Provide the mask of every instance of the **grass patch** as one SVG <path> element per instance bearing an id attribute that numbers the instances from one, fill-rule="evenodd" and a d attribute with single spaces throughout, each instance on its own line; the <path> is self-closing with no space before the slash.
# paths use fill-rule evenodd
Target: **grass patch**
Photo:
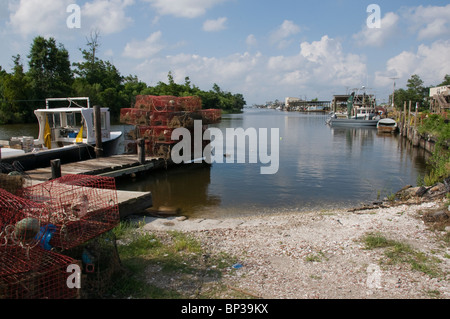
<path id="1" fill-rule="evenodd" d="M 423 177 L 423 184 L 430 186 L 450 176 L 450 151 L 448 147 L 450 139 L 450 121 L 449 121 L 441 115 L 435 114 L 428 114 L 421 124 L 418 128 L 420 134 L 432 136 L 436 139 L 435 149 L 433 152 L 428 164 L 431 166 L 430 172 Z"/>
<path id="2" fill-rule="evenodd" d="M 225 253 L 217 252 L 209 253 L 205 252 L 200 242 L 191 235 L 181 232 L 174 231 L 154 234 L 143 231 L 140 224 L 123 222 L 114 230 L 117 240 L 117 248 L 125 274 L 114 280 L 114 285 L 109 294 L 115 298 L 163 299 L 206 298 L 236 298 L 236 292 L 228 288 L 220 281 L 224 272 L 233 273 L 232 266 L 238 259 Z"/>
<path id="3" fill-rule="evenodd" d="M 407 244 L 397 241 L 388 239 L 380 233 L 369 233 L 362 238 L 366 249 L 375 249 L 384 248 L 385 250 L 384 254 L 388 259 L 381 261 L 390 264 L 406 263 L 410 265 L 411 269 L 422 272 L 432 277 L 436 277 L 440 276 L 440 272 L 437 266 L 438 260 L 437 258 L 429 258 L 425 253 L 417 251 Z"/>
<path id="4" fill-rule="evenodd" d="M 319 253 L 312 253 L 306 256 L 305 259 L 306 262 L 320 262 L 325 258 L 326 260 L 324 253 L 321 251 L 317 252 Z"/>
<path id="5" fill-rule="evenodd" d="M 198 241 L 191 237 L 181 232 L 173 231 L 172 231 L 168 233 L 172 236 L 173 240 L 173 248 L 176 252 L 180 252 L 182 251 L 191 253 L 198 254 L 202 252 L 201 244 Z"/>

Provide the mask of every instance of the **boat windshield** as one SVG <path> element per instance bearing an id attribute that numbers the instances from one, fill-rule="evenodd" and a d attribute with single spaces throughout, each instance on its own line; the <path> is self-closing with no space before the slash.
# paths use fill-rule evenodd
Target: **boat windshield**
<path id="1" fill-rule="evenodd" d="M 76 112 L 78 113 L 70 112 L 72 113 L 66 113 L 67 119 L 67 126 L 72 127 L 80 127 L 81 125 L 82 118 L 81 113 Z"/>

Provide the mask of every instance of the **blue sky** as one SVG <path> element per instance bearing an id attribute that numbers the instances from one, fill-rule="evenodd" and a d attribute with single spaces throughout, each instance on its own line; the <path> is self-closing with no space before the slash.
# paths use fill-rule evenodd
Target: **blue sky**
<path id="1" fill-rule="evenodd" d="M 133 74 L 151 86 L 160 81 L 167 81 L 167 72 L 172 71 L 178 83 L 183 83 L 186 76 L 201 89 L 210 90 L 215 82 L 225 91 L 243 94 L 248 104 L 263 103 L 277 99 L 282 100 L 287 96 L 331 100 L 334 94 L 344 94 L 348 90 L 365 86 L 377 96 L 379 102 L 385 102 L 392 91 L 392 77 L 397 77 L 397 87 L 404 87 L 411 74 L 418 74 L 427 85 L 439 84 L 450 71 L 450 5 L 442 1 L 364 1 L 358 0 L 316 1 L 280 0 L 274 1 L 252 0 L 0 0 L 0 64 L 5 70 L 11 71 L 13 55 L 20 54 L 26 67 L 30 46 L 35 36 L 53 37 L 69 51 L 71 63 L 81 60 L 80 48 L 86 48 L 86 37 L 94 30 L 100 31 L 100 58 L 111 61 L 123 75 Z M 68 28 L 66 19 L 72 14 L 66 10 L 71 3 L 80 6 L 80 28 Z M 377 4 L 380 10 L 380 28 L 369 28 L 367 22 L 368 15 L 367 9 L 370 4 Z"/>

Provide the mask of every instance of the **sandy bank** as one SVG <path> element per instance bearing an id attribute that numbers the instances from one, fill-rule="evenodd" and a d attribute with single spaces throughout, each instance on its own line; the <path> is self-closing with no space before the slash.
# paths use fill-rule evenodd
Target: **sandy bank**
<path id="1" fill-rule="evenodd" d="M 223 279 L 224 283 L 246 293 L 250 296 L 279 299 L 332 298 L 450 298 L 449 274 L 450 264 L 448 244 L 442 239 L 447 231 L 432 230 L 423 219 L 424 212 L 444 207 L 444 199 L 430 201 L 351 211 L 345 210 L 237 218 L 217 219 L 186 219 L 182 217 L 162 218 L 146 217 L 145 230 L 152 232 L 174 230 L 188 232 L 200 240 L 205 250 L 211 254 L 228 253 L 238 257 L 242 268 L 224 274 Z M 406 262 L 392 263 L 385 254 L 386 248 L 367 249 L 362 239 L 366 234 L 378 232 L 387 238 L 407 244 L 428 258 L 439 271 L 439 276 L 431 276 L 421 271 L 413 270 L 411 264 Z"/>

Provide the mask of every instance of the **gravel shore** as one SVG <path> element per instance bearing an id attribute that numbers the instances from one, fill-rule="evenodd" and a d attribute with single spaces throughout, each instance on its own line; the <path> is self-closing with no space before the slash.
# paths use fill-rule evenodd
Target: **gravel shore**
<path id="1" fill-rule="evenodd" d="M 440 230 L 432 229 L 423 217 L 426 212 L 444 208 L 447 219 L 448 215 L 443 199 L 437 199 L 432 201 L 398 204 L 391 207 L 384 206 L 367 209 L 343 210 L 220 219 L 187 219 L 183 217 L 161 218 L 147 218 L 144 229 L 150 231 L 164 231 L 175 230 L 187 232 L 198 239 L 208 254 L 226 253 L 239 258 L 238 268 L 224 274 L 222 280 L 228 286 L 250 296 L 268 299 L 353 299 L 368 298 L 385 299 L 390 298 L 413 299 L 435 298 L 448 299 L 450 295 L 449 275 L 450 263 L 450 252 L 448 244 L 443 238 L 449 230 L 448 226 Z M 368 233 L 378 233 L 388 239 L 407 244 L 427 259 L 438 269 L 438 275 L 434 275 L 418 270 L 414 270 L 409 262 L 391 262 L 386 255 L 386 248 L 366 249 L 363 239 Z"/>

